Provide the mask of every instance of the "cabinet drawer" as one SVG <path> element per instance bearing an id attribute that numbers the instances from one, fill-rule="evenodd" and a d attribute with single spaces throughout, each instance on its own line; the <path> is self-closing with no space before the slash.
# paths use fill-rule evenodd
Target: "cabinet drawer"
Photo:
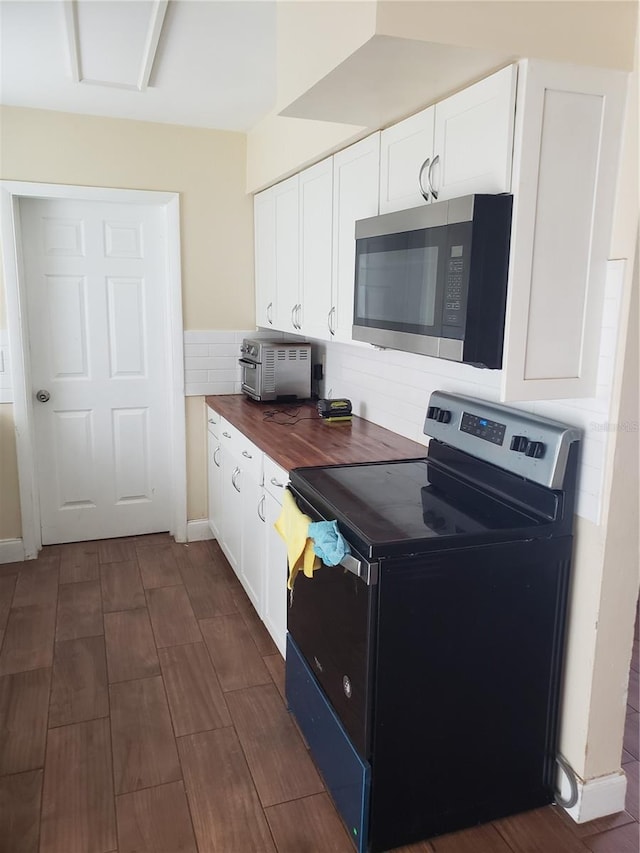
<path id="1" fill-rule="evenodd" d="M 262 484 L 263 452 L 241 432 L 226 420 L 221 417 L 220 432 L 220 439 L 222 447 L 231 454 L 243 471 L 248 474 L 261 485 Z"/>
<path id="2" fill-rule="evenodd" d="M 207 405 L 206 411 L 207 415 L 207 425 L 208 431 L 218 439 L 220 438 L 220 426 L 222 419 L 220 415 Z"/>
<path id="3" fill-rule="evenodd" d="M 264 486 L 267 491 L 274 496 L 279 503 L 282 503 L 282 497 L 284 489 L 288 483 L 289 477 L 288 472 L 265 454 L 264 457 Z"/>
<path id="4" fill-rule="evenodd" d="M 352 744 L 343 726 L 289 633 L 287 639 L 286 670 L 286 695 L 288 707 L 297 721 L 349 834 L 355 843 L 358 853 L 364 853 L 367 849 L 371 767 L 359 755 Z"/>

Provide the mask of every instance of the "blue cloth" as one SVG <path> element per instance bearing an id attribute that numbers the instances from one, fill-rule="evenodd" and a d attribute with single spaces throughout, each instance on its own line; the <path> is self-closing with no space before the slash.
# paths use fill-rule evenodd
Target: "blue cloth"
<path id="1" fill-rule="evenodd" d="M 350 549 L 347 542 L 338 530 L 337 521 L 333 521 L 313 522 L 309 524 L 308 531 L 308 537 L 313 540 L 313 549 L 315 554 L 322 559 L 325 564 L 330 566 L 334 566 L 340 563 L 344 556 L 350 554 Z"/>

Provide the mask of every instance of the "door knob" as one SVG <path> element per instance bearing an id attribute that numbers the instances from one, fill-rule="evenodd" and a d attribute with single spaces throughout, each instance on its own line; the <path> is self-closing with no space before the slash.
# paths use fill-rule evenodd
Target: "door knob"
<path id="1" fill-rule="evenodd" d="M 49 401 L 50 397 L 50 393 L 45 390 L 38 390 L 36 393 L 36 399 L 40 402 L 44 403 Z"/>

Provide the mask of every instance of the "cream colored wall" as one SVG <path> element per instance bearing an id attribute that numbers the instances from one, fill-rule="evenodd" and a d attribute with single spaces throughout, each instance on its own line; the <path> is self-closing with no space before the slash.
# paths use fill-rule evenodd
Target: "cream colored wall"
<path id="1" fill-rule="evenodd" d="M 342 0 L 338 3 L 325 0 L 279 0 L 277 8 L 277 38 L 278 42 L 276 111 L 281 110 L 306 91 L 323 76 L 354 52 L 375 34 L 377 7 L 375 0 Z"/>
<path id="2" fill-rule="evenodd" d="M 9 404 L 0 404 L 0 539 L 12 539 L 21 537 L 21 523 L 19 501 L 18 478 L 13 411 L 13 406 Z"/>
<path id="3" fill-rule="evenodd" d="M 252 200 L 245 193 L 246 169 L 246 138 L 244 134 L 124 120 L 81 116 L 37 110 L 2 107 L 0 113 L 1 179 L 94 186 L 169 191 L 180 193 L 183 305 L 184 329 L 242 329 L 254 326 Z M 197 413 L 203 409 L 202 398 L 187 399 L 188 465 L 188 518 L 198 518 L 206 516 L 206 453 L 204 447 L 204 427 Z M 3 428 L 0 432 L 0 458 L 7 471 L 7 487 L 3 475 L 0 508 L 0 539 L 20 536 L 17 489 L 11 473 L 16 469 L 10 407 L 2 406 Z"/>
<path id="4" fill-rule="evenodd" d="M 261 121 L 247 136 L 247 191 L 253 193 L 265 188 L 276 180 L 282 179 L 327 155 L 344 147 L 365 135 L 368 130 L 358 126 L 285 117 L 272 113 Z"/>
<path id="5" fill-rule="evenodd" d="M 505 47 L 516 57 L 532 57 L 590 65 L 632 70 L 634 61 L 634 38 L 637 4 L 634 0 L 582 0 L 495 0 L 489 3 L 482 0 L 429 0 L 425 3 L 409 0 L 383 0 L 377 4 L 376 33 L 446 44 L 455 44 L 486 49 L 499 49 Z"/>
<path id="6" fill-rule="evenodd" d="M 376 22 L 376 3 L 372 0 L 347 0 L 343 2 L 327 2 L 323 0 L 281 0 L 278 4 L 277 29 L 278 48 L 277 65 L 277 92 L 275 109 L 250 131 L 247 138 L 247 192 L 255 192 L 363 136 L 366 129 L 358 126 L 283 117 L 277 114 L 374 35 Z"/>
<path id="7" fill-rule="evenodd" d="M 248 137 L 247 160 L 247 189 L 254 192 L 278 181 L 365 135 L 366 128 L 281 117 L 278 113 L 337 66 L 374 35 L 469 47 L 491 52 L 504 52 L 504 63 L 527 56 L 628 70 L 633 68 L 634 36 L 637 19 L 637 3 L 633 0 L 549 0 L 542 2 L 535 0 L 459 0 L 388 0 L 374 4 L 368 1 L 338 0 L 281 0 L 278 7 L 278 94 L 274 112 L 253 128 Z"/>

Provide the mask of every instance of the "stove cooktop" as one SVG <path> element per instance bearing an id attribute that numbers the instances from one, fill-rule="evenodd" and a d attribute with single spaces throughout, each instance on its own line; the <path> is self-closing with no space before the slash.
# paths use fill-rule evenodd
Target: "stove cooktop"
<path id="1" fill-rule="evenodd" d="M 429 459 L 419 459 L 293 470 L 291 479 L 292 487 L 330 518 L 336 518 L 346 539 L 357 538 L 371 555 L 393 545 L 410 547 L 409 543 L 453 536 L 481 535 L 516 530 L 541 524 L 545 520 L 511 506 L 479 490 L 466 486 L 453 495 L 440 468 Z"/>

